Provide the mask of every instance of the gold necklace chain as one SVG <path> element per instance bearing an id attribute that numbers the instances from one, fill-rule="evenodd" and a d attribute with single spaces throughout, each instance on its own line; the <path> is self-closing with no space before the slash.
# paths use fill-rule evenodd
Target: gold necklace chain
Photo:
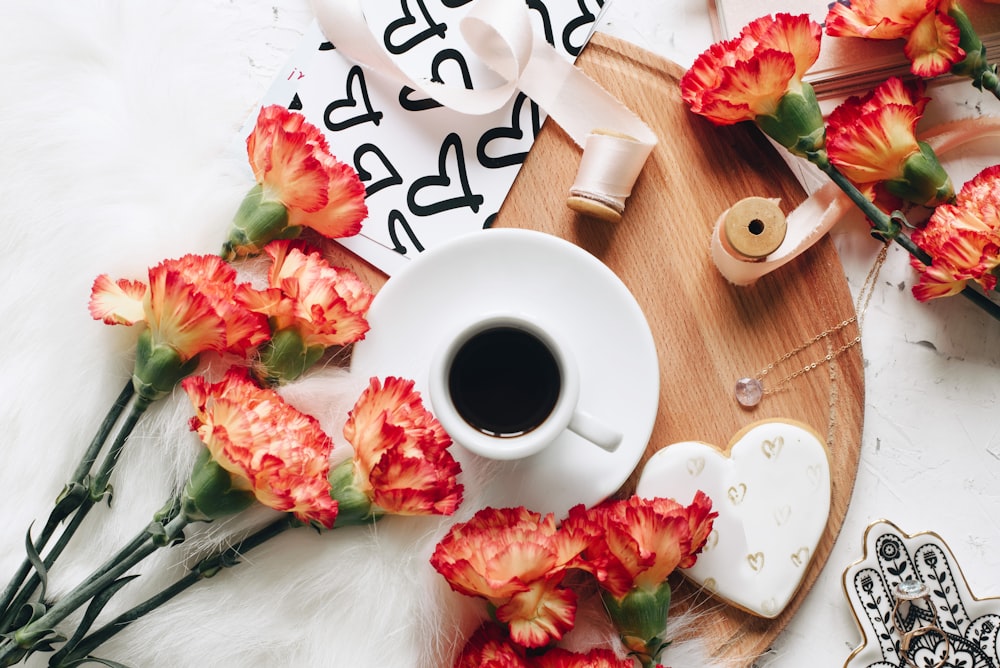
<path id="1" fill-rule="evenodd" d="M 862 286 L 855 303 L 855 315 L 823 331 L 767 365 L 752 378 L 745 377 L 738 380 L 736 387 L 736 397 L 740 404 L 749 408 L 756 406 L 763 397 L 786 389 L 792 380 L 815 369 L 822 364 L 831 362 L 840 355 L 861 342 L 861 328 L 864 316 L 870 303 L 879 272 L 887 257 L 888 247 L 887 242 L 881 249 Z M 801 367 L 783 378 L 772 387 L 764 387 L 763 379 L 778 366 L 821 341 L 842 330 L 856 321 L 858 325 L 858 335 L 835 350 L 830 351 L 824 356 Z"/>
<path id="2" fill-rule="evenodd" d="M 795 378 L 815 369 L 821 364 L 830 362 L 838 356 L 860 342 L 861 338 L 860 334 L 836 350 L 828 353 L 823 357 L 807 364 L 778 381 L 773 388 L 763 388 L 764 396 L 780 391 Z M 797 348 L 787 353 L 777 360 L 769 364 L 756 374 L 755 378 L 761 381 L 769 372 L 773 371 L 775 367 L 827 337 L 843 329 L 857 320 L 857 315 L 852 317 L 822 332 L 809 341 L 801 345 Z"/>

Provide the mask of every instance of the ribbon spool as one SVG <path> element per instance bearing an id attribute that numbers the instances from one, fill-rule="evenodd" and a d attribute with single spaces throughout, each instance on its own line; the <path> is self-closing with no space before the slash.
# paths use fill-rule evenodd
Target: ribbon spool
<path id="1" fill-rule="evenodd" d="M 755 261 L 762 260 L 779 248 L 787 233 L 787 220 L 778 205 L 778 200 L 759 197 L 748 197 L 738 202 L 723 215 L 721 239 L 723 246 L 728 252 Z"/>
<path id="2" fill-rule="evenodd" d="M 426 80 L 412 80 L 393 60 L 380 41 L 375 38 L 366 19 L 361 0 L 311 0 L 321 30 L 343 55 L 383 76 L 387 76 L 456 111 L 476 116 L 500 109 L 519 89 L 535 102 L 584 150 L 579 173 L 570 191 L 568 205 L 576 211 L 610 221 L 619 221 L 640 170 L 657 142 L 657 136 L 640 118 L 565 58 L 532 29 L 527 4 L 509 0 L 476 0 L 460 23 L 461 32 L 473 53 L 504 80 L 497 87 L 471 90 Z"/>
<path id="3" fill-rule="evenodd" d="M 614 132 L 599 130 L 588 136 L 576 179 L 570 190 L 567 206 L 577 212 L 611 222 L 619 222 L 625 209 L 625 202 L 649 154 L 635 138 Z"/>

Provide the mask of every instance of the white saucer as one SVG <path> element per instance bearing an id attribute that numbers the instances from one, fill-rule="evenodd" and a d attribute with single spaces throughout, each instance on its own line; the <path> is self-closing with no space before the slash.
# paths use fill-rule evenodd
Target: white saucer
<path id="1" fill-rule="evenodd" d="M 578 363 L 581 380 L 579 407 L 619 429 L 624 437 L 616 452 L 608 453 L 567 431 L 541 453 L 516 462 L 492 462 L 490 484 L 481 497 L 468 493 L 466 502 L 497 507 L 524 506 L 534 511 L 562 516 L 575 504 L 595 505 L 617 490 L 631 474 L 646 448 L 658 410 L 659 368 L 654 339 L 642 311 L 629 290 L 606 265 L 576 245 L 548 234 L 529 230 L 497 228 L 466 235 L 420 255 L 384 284 L 367 314 L 371 327 L 365 339 L 354 345 L 351 371 L 362 377 L 396 375 L 414 380 L 428 407 L 427 384 L 428 365 L 444 336 L 471 313 L 512 309 L 564 325 L 564 337 Z M 486 461 L 457 446 L 454 452 L 466 471 Z"/>

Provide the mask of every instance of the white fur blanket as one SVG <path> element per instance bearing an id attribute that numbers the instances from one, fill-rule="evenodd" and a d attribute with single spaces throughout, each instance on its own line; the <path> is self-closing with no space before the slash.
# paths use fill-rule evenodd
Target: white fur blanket
<path id="1" fill-rule="evenodd" d="M 31 522 L 41 523 L 99 422 L 130 373 L 135 332 L 91 320 L 86 307 L 92 281 L 99 273 L 144 279 L 147 266 L 188 252 L 215 253 L 249 181 L 239 130 L 312 17 L 304 0 L 143 0 L 54 0 L 41 3 L 5 2 L 0 29 L 0 317 L 0 428 L 4 432 L 0 476 L 0 573 L 4 582 L 23 557 L 24 532 Z M 199 585 L 109 642 L 98 654 L 137 667 L 375 666 L 446 667 L 484 613 L 480 602 L 454 594 L 428 564 L 429 554 L 452 520 L 391 517 L 373 527 L 340 529 L 324 535 L 295 530 L 251 553 L 243 564 Z M 172 396 L 153 407 L 136 432 L 114 478 L 115 504 L 92 512 L 78 538 L 53 572 L 52 593 L 63 592 L 144 525 L 188 472 L 198 443 L 186 427 L 191 408 L 184 396 Z M 360 385 L 342 371 L 319 372 L 288 388 L 287 395 L 300 409 L 315 414 L 335 440 Z M 120 609 L 184 573 L 192 551 L 225 537 L 235 527 L 219 525 L 176 548 L 164 550 L 142 568 L 144 575 L 121 592 L 111 609 Z M 612 634 L 599 613 L 584 611 L 572 645 L 612 642 Z M 677 643 L 666 657 L 672 666 L 707 666 L 697 643 Z M 464 481 L 470 500 L 488 477 L 488 472 L 466 469 Z M 47 663 L 39 654 L 29 665 Z"/>

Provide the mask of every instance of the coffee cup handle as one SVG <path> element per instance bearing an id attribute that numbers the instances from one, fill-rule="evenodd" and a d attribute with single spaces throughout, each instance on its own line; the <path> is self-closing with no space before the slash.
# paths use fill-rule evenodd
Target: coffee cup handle
<path id="1" fill-rule="evenodd" d="M 605 450 L 613 453 L 618 447 L 622 438 L 622 434 L 613 428 L 587 413 L 580 411 L 575 411 L 568 426 L 569 430 Z"/>

